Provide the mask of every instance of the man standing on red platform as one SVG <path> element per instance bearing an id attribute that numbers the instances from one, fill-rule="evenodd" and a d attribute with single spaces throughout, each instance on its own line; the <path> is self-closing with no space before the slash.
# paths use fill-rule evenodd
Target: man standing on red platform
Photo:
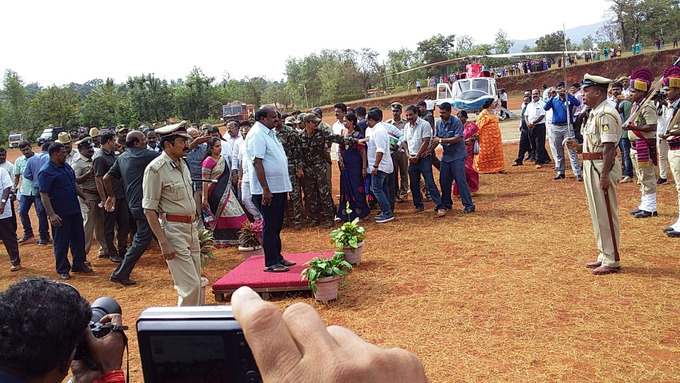
<path id="1" fill-rule="evenodd" d="M 254 171 L 249 173 L 252 199 L 256 207 L 261 211 L 263 222 L 263 247 L 265 255 L 265 272 L 289 272 L 289 266 L 293 266 L 296 262 L 285 260 L 281 254 L 281 245 L 280 232 L 282 228 L 288 192 L 292 191 L 288 170 L 288 161 L 282 145 L 276 137 L 275 129 L 277 117 L 276 111 L 273 106 L 266 105 L 257 110 L 255 114 L 256 123 L 251 129 L 245 141 L 247 158 Z"/>

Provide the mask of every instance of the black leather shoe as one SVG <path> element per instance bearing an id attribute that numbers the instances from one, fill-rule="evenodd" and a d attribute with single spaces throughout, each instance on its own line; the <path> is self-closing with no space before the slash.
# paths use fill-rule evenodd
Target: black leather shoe
<path id="1" fill-rule="evenodd" d="M 463 214 L 467 214 L 471 213 L 475 211 L 475 207 L 466 207 L 462 212 Z"/>
<path id="2" fill-rule="evenodd" d="M 109 258 L 111 262 L 117 263 L 121 263 L 123 261 L 123 257 L 119 256 L 110 256 Z"/>
<path id="3" fill-rule="evenodd" d="M 60 279 L 64 280 L 68 280 L 71 279 L 71 275 L 68 273 L 61 273 L 60 275 Z"/>
<path id="4" fill-rule="evenodd" d="M 635 215 L 643 211 L 639 209 L 634 209 L 636 210 L 630 210 L 629 213 L 631 215 Z"/>
<path id="5" fill-rule="evenodd" d="M 579 182 L 583 182 L 583 180 L 582 175 L 581 177 L 580 175 L 576 177 L 576 180 Z"/>
<path id="6" fill-rule="evenodd" d="M 137 284 L 135 283 L 137 282 L 133 280 L 128 278 L 123 278 L 125 279 L 118 278 L 111 276 L 109 281 L 120 284 L 124 286 L 129 286 Z"/>
<path id="7" fill-rule="evenodd" d="M 24 234 L 18 241 L 18 243 L 23 243 L 30 239 L 31 238 L 35 237 L 34 236 L 33 234 L 28 235 Z"/>
<path id="8" fill-rule="evenodd" d="M 665 178 L 659 178 L 656 183 L 658 185 L 662 185 L 668 183 L 668 180 Z"/>
<path id="9" fill-rule="evenodd" d="M 559 173 L 552 179 L 556 180 L 563 179 L 565 178 L 565 175 L 561 173 Z"/>
<path id="10" fill-rule="evenodd" d="M 635 213 L 635 218 L 646 218 L 654 216 L 658 216 L 658 214 L 656 211 L 652 212 L 641 210 L 641 211 L 636 214 Z"/>
<path id="11" fill-rule="evenodd" d="M 512 164 L 513 168 L 515 166 L 523 166 L 523 163 L 521 162 L 516 161 Z"/>
<path id="12" fill-rule="evenodd" d="M 666 232 L 666 233 L 668 237 L 679 238 L 680 236 L 680 232 L 678 231 L 668 231 L 670 232 Z"/>
<path id="13" fill-rule="evenodd" d="M 671 227 L 667 227 L 663 229 L 662 229 L 664 233 L 670 232 L 672 231 L 676 231 Z"/>
<path id="14" fill-rule="evenodd" d="M 72 268 L 71 270 L 72 272 L 83 273 L 92 273 L 93 271 L 94 270 L 86 266 L 81 266 L 83 267 L 76 268 Z"/>

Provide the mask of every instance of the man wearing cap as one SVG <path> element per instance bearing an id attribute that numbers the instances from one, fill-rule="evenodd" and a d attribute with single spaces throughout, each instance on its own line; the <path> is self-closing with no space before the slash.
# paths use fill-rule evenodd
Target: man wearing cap
<path id="1" fill-rule="evenodd" d="M 620 178 L 621 170 L 616 154 L 616 149 L 621 133 L 621 122 L 619 114 L 607 101 L 607 89 L 612 80 L 601 77 L 585 74 L 582 88 L 586 105 L 592 108 L 583 131 L 584 141 L 582 145 L 573 140 L 569 140 L 567 144 L 570 149 L 583 152 L 583 171 L 585 188 L 599 254 L 596 262 L 588 263 L 586 267 L 594 269 L 593 274 L 598 275 L 611 274 L 619 271 L 620 267 L 619 252 L 619 223 L 617 209 L 617 182 Z"/>
<path id="2" fill-rule="evenodd" d="M 288 161 L 288 172 L 292 190 L 289 194 L 290 201 L 293 203 L 294 221 L 294 226 L 295 230 L 302 230 L 302 220 L 303 216 L 302 211 L 302 204 L 301 181 L 303 174 L 303 162 L 302 160 L 300 134 L 294 130 L 287 124 L 280 124 L 280 120 L 276 122 L 276 137 L 283 147 Z M 285 120 L 292 124 L 296 117 L 290 117 Z M 242 169 L 246 172 L 251 172 L 244 164 Z"/>
<path id="3" fill-rule="evenodd" d="M 264 253 L 265 267 L 263 271 L 268 272 L 285 272 L 290 271 L 289 266 L 294 266 L 295 262 L 284 259 L 281 253 L 281 245 L 280 232 L 282 228 L 287 196 L 292 189 L 289 176 L 287 158 L 282 145 L 276 138 L 275 128 L 277 116 L 276 111 L 272 105 L 266 105 L 257 110 L 255 114 L 255 123 L 246 138 L 246 151 L 250 169 L 250 183 L 253 201 L 260 211 L 263 219 L 262 241 Z"/>
<path id="4" fill-rule="evenodd" d="M 66 132 L 62 132 L 58 134 L 58 138 L 56 142 L 62 143 L 64 147 L 67 155 L 65 161 L 70 165 L 71 165 L 74 158 L 74 154 L 72 151 L 71 136 Z"/>
<path id="5" fill-rule="evenodd" d="M 331 193 L 331 185 L 327 177 L 327 167 L 325 162 L 328 144 L 332 142 L 345 145 L 354 145 L 360 140 L 330 133 L 320 128 L 321 119 L 311 113 L 305 115 L 303 119 L 305 130 L 300 135 L 300 150 L 303 168 L 303 181 L 307 211 L 308 227 L 312 227 L 318 224 L 322 213 L 325 217 L 324 229 L 332 227 L 336 209 L 334 205 Z"/>
<path id="6" fill-rule="evenodd" d="M 666 117 L 668 121 L 667 127 L 659 136 L 660 140 L 665 140 L 668 146 L 668 159 L 678 195 L 678 205 L 680 208 L 680 122 L 678 121 L 680 105 L 680 66 L 676 65 L 671 65 L 664 71 L 663 82 L 664 89 L 669 105 L 666 109 Z M 679 216 L 675 223 L 662 230 L 670 237 L 680 238 L 680 212 Z"/>
<path id="7" fill-rule="evenodd" d="M 85 250 L 86 258 L 89 253 L 91 246 L 97 220 L 103 229 L 104 214 L 103 210 L 98 207 L 101 201 L 97 187 L 93 163 L 94 147 L 91 137 L 87 136 L 76 142 L 79 154 L 72 165 L 76 180 L 76 184 L 80 187 L 90 205 L 90 209 L 82 200 L 80 203 L 85 239 Z M 97 233 L 96 238 L 100 249 L 106 249 L 107 247 L 104 235 L 102 229 L 102 233 Z"/>
<path id="8" fill-rule="evenodd" d="M 125 140 L 125 138 L 129 130 L 128 129 L 125 125 L 121 124 L 117 126 L 116 126 L 115 130 L 117 138 L 117 139 L 121 139 Z"/>
<path id="9" fill-rule="evenodd" d="M 653 80 L 654 76 L 650 69 L 642 67 L 632 71 L 629 91 L 633 102 L 630 119 L 624 123 L 622 127 L 631 142 L 631 159 L 636 170 L 637 176 L 640 182 L 641 202 L 637 209 L 631 210 L 630 214 L 638 218 L 646 218 L 658 215 L 657 211 L 655 166 L 656 158 L 656 145 L 657 115 L 655 106 L 653 102 L 645 102 Z"/>
<path id="10" fill-rule="evenodd" d="M 94 127 L 89 130 L 89 134 L 92 138 L 92 142 L 94 146 L 95 154 L 99 153 L 98 152 L 101 147 L 100 142 L 100 132 L 98 128 Z"/>
<path id="11" fill-rule="evenodd" d="M 134 267 L 151 242 L 152 232 L 142 207 L 142 185 L 144 172 L 148 164 L 160 155 L 159 153 L 147 149 L 144 133 L 137 131 L 130 131 L 126 137 L 126 144 L 127 150 L 117 158 L 113 165 L 103 178 L 105 189 L 109 197 L 106 203 L 107 210 L 111 210 L 116 204 L 112 180 L 122 180 L 129 210 L 136 224 L 136 229 L 131 246 L 123 256 L 123 260 L 109 277 L 110 281 L 127 286 L 135 284 L 134 280 L 130 279 L 130 275 Z"/>
<path id="12" fill-rule="evenodd" d="M 48 150 L 50 160 L 43 165 L 38 174 L 40 193 L 41 199 L 52 225 L 54 240 L 54 252 L 57 272 L 64 281 L 71 278 L 69 271 L 84 273 L 90 273 L 94 271 L 85 264 L 86 260 L 84 239 L 85 240 L 82 215 L 78 198 L 83 201 L 88 208 L 93 208 L 80 188 L 76 186 L 75 174 L 69 164 L 65 162 L 67 155 L 63 144 L 59 142 L 50 143 Z M 69 261 L 67 255 L 70 247 L 73 259 L 73 266 Z"/>
<path id="13" fill-rule="evenodd" d="M 116 155 L 114 154 L 116 137 L 111 133 L 108 132 L 101 135 L 102 148 L 100 156 L 94 159 L 93 164 L 97 188 L 101 201 L 107 201 L 108 197 L 115 197 L 115 205 L 108 209 L 104 209 L 104 233 L 108 251 L 108 257 L 112 262 L 121 263 L 127 250 L 127 241 L 130 230 L 129 212 L 127 207 L 126 194 L 121 180 L 113 180 L 113 195 L 107 193 L 106 189 L 103 182 L 103 178 L 109 171 L 116 160 Z M 117 240 L 117 247 L 114 241 L 114 236 Z"/>
<path id="14" fill-rule="evenodd" d="M 161 138 L 160 143 L 164 151 L 145 168 L 142 184 L 143 198 L 141 203 L 149 225 L 159 242 L 163 256 L 170 270 L 178 296 L 178 306 L 195 306 L 200 304 L 200 250 L 196 220 L 196 208 L 194 199 L 190 172 L 186 163 L 182 158 L 189 152 L 188 140 L 192 138 L 187 132 L 187 122 L 183 121 L 179 123 L 156 129 Z M 158 213 L 161 213 L 162 223 L 159 223 Z"/>
<path id="15" fill-rule="evenodd" d="M 400 149 L 392 152 L 391 154 L 395 169 L 393 173 L 394 195 L 396 192 L 396 201 L 401 202 L 407 198 L 409 185 L 408 180 L 408 163 L 407 154 L 401 147 Z M 407 120 L 401 117 L 403 106 L 397 102 L 393 102 L 391 105 L 391 109 L 393 118 L 387 120 L 386 123 L 390 124 L 402 131 L 408 122 Z M 401 179 L 398 184 L 397 175 Z M 389 187 L 393 187 L 392 183 Z M 401 186 L 398 189 L 397 186 Z"/>

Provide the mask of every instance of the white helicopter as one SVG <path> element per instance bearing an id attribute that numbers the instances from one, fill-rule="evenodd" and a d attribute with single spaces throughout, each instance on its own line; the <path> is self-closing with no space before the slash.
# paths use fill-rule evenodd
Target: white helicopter
<path id="1" fill-rule="evenodd" d="M 438 83 L 436 89 L 436 103 L 438 107 L 445 102 L 449 102 L 456 111 L 465 111 L 471 113 L 476 113 L 482 110 L 482 106 L 489 97 L 498 100 L 496 82 L 489 70 L 484 69 L 483 65 L 477 61 L 483 58 L 505 58 L 529 56 L 541 56 L 558 55 L 594 53 L 590 51 L 552 51 L 548 52 L 531 52 L 470 56 L 452 59 L 426 65 L 391 74 L 389 76 L 401 74 L 420 69 L 450 64 L 463 61 L 476 61 L 478 62 L 466 65 L 466 72 L 460 74 L 459 79 L 451 83 Z M 509 116 L 516 118 L 514 114 L 506 109 L 499 106 Z"/>

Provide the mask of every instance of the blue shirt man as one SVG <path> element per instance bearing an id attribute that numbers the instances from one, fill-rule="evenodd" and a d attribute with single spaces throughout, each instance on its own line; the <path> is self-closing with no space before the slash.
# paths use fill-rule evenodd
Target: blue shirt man
<path id="1" fill-rule="evenodd" d="M 558 97 L 554 97 L 547 101 L 544 107 L 545 111 L 552 109 L 553 113 L 552 121 L 553 125 L 567 125 L 567 106 L 565 100 L 565 96 L 568 97 L 569 107 L 570 107 L 569 114 L 571 118 L 571 122 L 573 122 L 575 117 L 574 113 L 575 107 L 580 106 L 581 102 L 577 98 L 570 94 L 566 94 L 563 81 L 557 85 Z"/>
<path id="2" fill-rule="evenodd" d="M 33 182 L 32 186 L 34 191 L 36 212 L 39 222 L 39 229 L 40 237 L 38 243 L 39 246 L 51 243 L 47 215 L 39 195 L 39 186 L 38 173 L 44 164 L 49 161 L 48 148 L 50 143 L 46 143 L 42 147 L 41 151 L 29 158 L 24 169 L 22 175 L 25 180 L 29 180 Z"/>
<path id="3" fill-rule="evenodd" d="M 56 263 L 56 270 L 62 279 L 66 280 L 71 278 L 69 271 L 85 273 L 93 272 L 85 263 L 85 238 L 82 215 L 78 197 L 82 199 L 88 208 L 92 208 L 80 188 L 76 186 L 75 173 L 71 167 L 66 161 L 66 151 L 63 144 L 56 142 L 49 145 L 50 161 L 44 164 L 38 174 L 40 196 L 53 228 L 54 240 L 54 251 Z M 73 268 L 69 262 L 67 256 L 70 247 L 73 259 Z"/>
<path id="4" fill-rule="evenodd" d="M 463 139 L 463 127 L 462 122 L 458 118 L 451 115 L 451 103 L 444 102 L 439 107 L 441 119 L 436 123 L 436 133 L 435 144 L 442 144 L 444 151 L 440 167 L 440 180 L 442 203 L 447 210 L 452 209 L 452 184 L 454 180 L 458 186 L 459 193 L 464 207 L 463 213 L 467 214 L 475 211 L 475 206 L 472 201 L 471 194 L 466 178 L 465 163 L 465 158 L 467 154 L 465 143 Z"/>

